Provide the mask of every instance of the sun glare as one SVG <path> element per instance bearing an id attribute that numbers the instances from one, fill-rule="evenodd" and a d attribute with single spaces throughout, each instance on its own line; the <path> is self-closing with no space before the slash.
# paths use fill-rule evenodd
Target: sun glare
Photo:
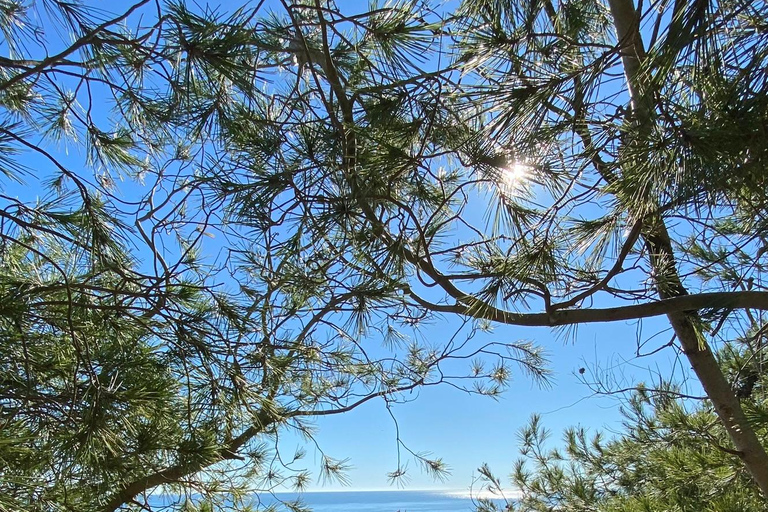
<path id="1" fill-rule="evenodd" d="M 502 170 L 501 181 L 499 185 L 503 195 L 510 197 L 519 196 L 527 187 L 528 182 L 530 178 L 530 167 L 520 162 L 514 162 Z"/>

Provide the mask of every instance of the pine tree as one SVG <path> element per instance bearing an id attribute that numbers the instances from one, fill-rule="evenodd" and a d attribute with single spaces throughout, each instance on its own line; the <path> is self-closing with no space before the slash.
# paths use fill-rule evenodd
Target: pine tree
<path id="1" fill-rule="evenodd" d="M 410 278 L 396 246 L 406 244 L 405 236 L 381 243 L 382 230 L 365 217 L 391 218 L 385 194 L 436 196 L 442 189 L 424 179 L 404 152 L 428 130 L 419 119 L 439 110 L 441 78 L 414 65 L 441 38 L 439 19 L 413 4 L 397 4 L 350 16 L 315 4 L 284 5 L 283 12 L 270 14 L 261 3 L 230 11 L 178 2 L 149 2 L 98 7 L 74 1 L 0 2 L 0 23 L 8 56 L 0 59 L 0 162 L 5 190 L 0 209 L 0 309 L 0 510 L 117 510 L 153 508 L 149 493 L 163 491 L 180 499 L 170 509 L 196 506 L 183 497 L 205 498 L 207 507 L 248 509 L 254 494 L 285 485 L 303 489 L 311 478 L 301 463 L 303 452 L 277 458 L 277 436 L 287 428 L 312 437 L 311 418 L 345 412 L 376 398 L 390 403 L 408 399 L 413 388 L 450 382 L 470 392 L 494 396 L 505 387 L 513 363 L 543 379 L 545 371 L 540 351 L 528 344 L 464 344 L 480 326 L 458 322 L 455 339 L 432 341 L 417 334 L 426 310 L 403 297 Z M 322 454 L 321 477 L 344 480 L 348 462 Z M 438 478 L 447 471 L 442 459 L 413 452 L 413 459 Z M 462 374 L 441 372 L 443 366 L 473 358 L 478 360 Z M 390 476 L 403 478 L 408 460 L 403 459 Z"/>
<path id="2" fill-rule="evenodd" d="M 513 511 L 592 511 L 596 512 L 641 511 L 707 511 L 730 512 L 765 511 L 768 507 L 760 490 L 730 445 L 729 436 L 708 400 L 695 400 L 682 394 L 677 386 L 668 383 L 654 388 L 641 388 L 631 394 L 623 409 L 624 419 L 621 430 L 591 433 L 579 426 L 566 429 L 561 444 L 553 441 L 540 416 L 536 415 L 519 433 L 521 458 L 515 463 L 510 482 L 521 494 L 503 507 L 492 501 L 481 501 L 477 510 L 490 512 L 502 509 Z M 718 360 L 726 375 L 735 378 L 758 364 L 752 351 L 754 343 L 764 325 L 752 329 L 748 337 L 735 341 L 729 350 L 718 353 Z M 742 396 L 741 403 L 762 443 L 768 439 L 765 374 L 752 381 L 750 396 Z M 480 469 L 483 483 L 498 493 L 506 486 L 487 465 Z"/>
<path id="3" fill-rule="evenodd" d="M 143 497 L 155 489 L 206 496 L 219 506 L 247 506 L 250 493 L 285 482 L 304 487 L 309 474 L 269 463 L 276 433 L 289 428 L 312 435 L 307 419 L 344 412 L 373 399 L 396 401 L 417 387 L 447 383 L 492 397 L 504 390 L 515 363 L 539 381 L 547 376 L 541 349 L 528 342 L 482 342 L 479 333 L 499 324 L 556 327 L 666 315 L 677 336 L 672 347 L 687 356 L 746 469 L 768 494 L 768 458 L 738 399 L 750 386 L 721 372 L 711 346 L 729 346 L 768 304 L 762 270 L 766 232 L 766 5 L 762 2 L 662 2 L 652 8 L 629 1 L 468 1 L 454 13 L 437 13 L 429 1 L 409 0 L 352 12 L 325 0 L 279 2 L 271 13 L 262 2 L 231 10 L 175 1 L 95 8 L 74 1 L 0 2 L 0 23 L 8 56 L 0 59 L 0 170 L 3 176 L 0 283 L 2 288 L 0 508 L 116 510 L 149 505 Z M 444 341 L 423 336 L 432 320 L 452 322 L 456 335 Z M 324 456 L 320 472 L 342 478 L 345 462 Z M 416 456 L 426 470 L 439 475 L 446 469 L 441 459 Z M 472 359 L 464 374 L 443 373 L 442 368 Z M 477 215 L 490 201 L 496 223 Z M 36 194 L 12 192 L 21 180 Z"/>
<path id="4" fill-rule="evenodd" d="M 734 447 L 764 494 L 768 495 L 768 456 L 743 413 L 739 399 L 717 364 L 708 336 L 725 323 L 744 323 L 750 308 L 764 310 L 761 253 L 765 222 L 766 172 L 766 39 L 760 27 L 766 13 L 765 2 L 663 2 L 652 7 L 629 0 L 544 2 L 467 2 L 464 8 L 463 60 L 477 73 L 477 83 L 469 86 L 475 105 L 488 116 L 484 140 L 492 140 L 513 159 L 529 159 L 537 178 L 551 193 L 535 195 L 534 212 L 513 194 L 501 200 L 510 220 L 522 233 L 508 246 L 517 259 L 526 252 L 549 266 L 529 265 L 503 295 L 538 296 L 545 309 L 543 317 L 510 315 L 494 304 L 464 304 L 483 316 L 519 324 L 572 324 L 666 314 L 675 335 L 675 346 L 686 357 L 729 434 Z M 741 274 L 723 279 L 696 280 L 711 262 L 700 267 L 691 251 L 703 246 L 716 253 L 718 262 L 742 260 Z M 598 311 L 583 308 L 599 296 L 628 300 L 638 305 Z M 748 291 L 741 284 L 752 283 Z"/>

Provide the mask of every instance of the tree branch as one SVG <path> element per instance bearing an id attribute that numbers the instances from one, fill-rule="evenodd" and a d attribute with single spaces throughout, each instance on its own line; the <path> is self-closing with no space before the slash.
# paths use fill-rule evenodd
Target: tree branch
<path id="1" fill-rule="evenodd" d="M 632 320 L 683 312 L 696 311 L 703 309 L 749 309 L 768 310 L 768 292 L 746 291 L 742 292 L 715 292 L 678 296 L 647 303 L 610 308 L 557 310 L 550 313 L 519 313 L 507 311 L 492 307 L 470 296 L 466 296 L 454 305 L 444 305 L 431 303 L 411 292 L 411 297 L 421 306 L 435 312 L 465 315 L 511 325 L 528 326 L 557 326 L 587 323 L 599 323 Z"/>
<path id="2" fill-rule="evenodd" d="M 240 458 L 236 453 L 240 448 L 270 425 L 275 422 L 276 418 L 272 411 L 262 410 L 253 425 L 246 430 L 228 444 L 220 449 L 218 455 L 218 460 L 214 462 L 198 462 L 190 464 L 177 464 L 128 483 L 121 489 L 112 495 L 101 510 L 103 512 L 113 512 L 117 510 L 124 504 L 128 502 L 141 493 L 161 485 L 175 482 L 188 475 L 195 473 L 216 462 Z"/>
<path id="3" fill-rule="evenodd" d="M 0 91 L 5 90 L 17 83 L 61 61 L 82 47 L 91 43 L 97 36 L 101 32 L 113 24 L 119 23 L 127 18 L 138 9 L 149 2 L 151 0 L 143 0 L 132 6 L 123 14 L 113 19 L 108 20 L 98 26 L 93 30 L 81 37 L 66 49 L 59 53 L 49 57 L 41 61 L 36 65 L 17 75 L 11 77 L 0 85 Z"/>

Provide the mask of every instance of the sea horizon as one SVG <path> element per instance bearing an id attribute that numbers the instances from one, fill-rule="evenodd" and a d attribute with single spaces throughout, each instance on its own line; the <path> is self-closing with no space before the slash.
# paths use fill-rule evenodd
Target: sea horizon
<path id="1" fill-rule="evenodd" d="M 513 489 L 503 489 L 501 494 L 497 491 L 491 491 L 485 488 L 480 489 L 476 488 L 432 488 L 428 487 L 422 488 L 394 488 L 380 487 L 378 488 L 316 488 L 299 491 L 287 489 L 286 490 L 274 491 L 274 494 L 311 494 L 334 493 L 385 493 L 389 492 L 396 493 L 431 493 L 448 495 L 458 497 L 493 499 L 503 497 L 510 499 L 514 499 L 520 492 Z"/>
<path id="2" fill-rule="evenodd" d="M 505 500 L 514 500 L 516 492 L 504 492 L 504 496 L 481 489 L 430 488 L 422 489 L 388 489 L 322 489 L 303 491 L 277 491 L 254 494 L 252 503 L 259 511 L 275 505 L 278 510 L 290 510 L 284 503 L 300 503 L 315 512 L 473 512 L 476 508 L 478 499 L 488 499 L 500 505 L 502 510 Z M 155 497 L 167 504 L 172 501 L 178 502 L 183 498 L 166 495 L 162 498 Z"/>
<path id="3" fill-rule="evenodd" d="M 299 501 L 316 512 L 470 512 L 475 511 L 478 499 L 489 499 L 500 505 L 505 504 L 502 496 L 482 490 L 439 488 L 417 490 L 413 489 L 394 489 L 372 490 L 367 489 L 329 490 L 318 490 L 299 492 L 280 492 L 256 498 L 257 502 L 266 507 L 283 502 Z M 513 496 L 505 494 L 507 499 L 512 499 Z"/>

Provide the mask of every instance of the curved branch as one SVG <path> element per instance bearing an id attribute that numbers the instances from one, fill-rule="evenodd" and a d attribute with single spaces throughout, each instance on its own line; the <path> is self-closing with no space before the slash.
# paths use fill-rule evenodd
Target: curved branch
<path id="1" fill-rule="evenodd" d="M 215 463 L 227 460 L 242 459 L 237 451 L 252 439 L 263 432 L 271 425 L 282 420 L 299 416 L 319 416 L 339 414 L 349 411 L 373 399 L 399 392 L 411 390 L 424 384 L 423 378 L 411 384 L 370 394 L 349 405 L 335 409 L 312 411 L 299 411 L 280 416 L 270 409 L 263 409 L 257 413 L 254 424 L 230 441 L 227 445 L 220 448 L 215 459 L 189 464 L 178 464 L 174 465 L 128 483 L 110 497 L 100 512 L 114 512 L 141 493 L 162 485 L 177 482 L 184 477 L 195 473 Z"/>
<path id="2" fill-rule="evenodd" d="M 578 304 L 583 300 L 606 287 L 611 280 L 622 271 L 624 262 L 631 251 L 635 243 L 639 238 L 643 227 L 643 223 L 642 219 L 637 219 L 634 224 L 613 266 L 601 280 L 593 286 L 569 300 L 556 304 L 552 304 L 552 309 L 566 309 L 574 306 Z"/>
<path id="3" fill-rule="evenodd" d="M 454 305 L 444 305 L 431 303 L 410 291 L 410 295 L 420 306 L 435 312 L 459 314 L 506 324 L 524 326 L 559 326 L 586 323 L 599 323 L 631 320 L 706 309 L 747 309 L 768 310 L 768 292 L 745 291 L 743 292 L 713 292 L 678 296 L 641 304 L 599 309 L 577 309 L 553 311 L 549 313 L 519 313 L 507 311 L 492 307 L 470 296 L 466 296 Z"/>
<path id="4" fill-rule="evenodd" d="M 114 512 L 141 493 L 164 484 L 173 483 L 188 475 L 195 473 L 214 463 L 225 460 L 240 459 L 237 451 L 250 440 L 263 431 L 277 420 L 272 411 L 262 410 L 255 419 L 254 424 L 218 451 L 218 460 L 198 462 L 190 464 L 177 464 L 128 483 L 110 497 L 106 504 L 100 511 L 105 512 Z"/>
<path id="5" fill-rule="evenodd" d="M 334 409 L 315 410 L 305 411 L 298 411 L 295 413 L 289 415 L 288 417 L 306 416 L 314 417 L 338 414 L 350 411 L 367 402 L 373 399 L 383 397 L 395 393 L 406 391 L 408 391 L 425 384 L 423 379 L 419 379 L 419 380 L 411 384 L 377 392 L 367 395 L 355 402 L 346 406 Z"/>

